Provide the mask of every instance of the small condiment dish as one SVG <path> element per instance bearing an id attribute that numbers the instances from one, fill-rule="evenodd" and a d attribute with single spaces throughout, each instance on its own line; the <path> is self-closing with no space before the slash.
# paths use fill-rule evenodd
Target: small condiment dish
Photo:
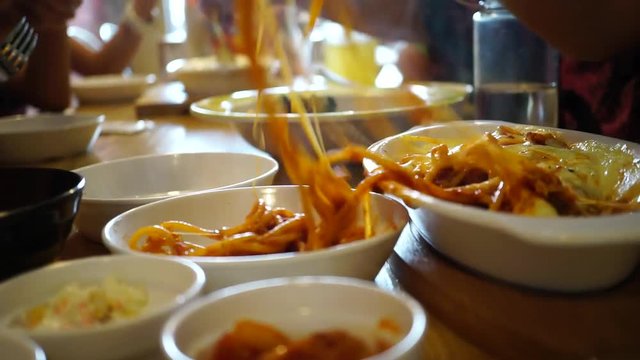
<path id="1" fill-rule="evenodd" d="M 0 164 L 22 164 L 40 162 L 52 159 L 77 155 L 91 150 L 100 133 L 101 126 L 104 121 L 104 115 L 71 115 L 42 113 L 33 115 L 22 115 L 0 118 Z"/>
<path id="2" fill-rule="evenodd" d="M 171 313 L 199 295 L 205 280 L 204 274 L 198 266 L 188 260 L 153 257 L 129 256 L 103 256 L 64 262 L 55 263 L 47 267 L 21 275 L 0 285 L 0 326 L 25 334 L 42 347 L 49 360 L 61 360 L 90 359 L 95 360 L 118 359 L 140 356 L 158 349 L 160 329 Z M 143 289 L 147 294 L 148 302 L 141 312 L 132 318 L 120 319 L 86 328 L 55 329 L 43 328 L 27 329 L 16 321 L 22 313 L 51 299 L 67 286 L 74 283 L 79 286 L 100 285 L 106 277 L 112 277 L 128 285 Z"/>
<path id="3" fill-rule="evenodd" d="M 100 242 L 102 229 L 107 222 L 118 214 L 135 207 L 155 201 L 199 191 L 247 186 L 271 185 L 279 167 L 278 163 L 267 155 L 240 153 L 211 153 L 192 153 L 149 155 L 104 162 L 76 169 L 75 172 L 85 177 L 87 184 L 76 224 L 81 233 L 92 241 Z"/>
<path id="4" fill-rule="evenodd" d="M 320 331 L 333 330 L 342 330 L 371 344 L 384 335 L 393 339 L 388 349 L 367 359 L 422 359 L 423 338 L 427 329 L 427 317 L 419 302 L 402 292 L 389 292 L 376 287 L 374 283 L 350 278 L 332 277 L 293 277 L 258 281 L 237 285 L 217 291 L 193 303 L 174 314 L 165 325 L 162 334 L 162 345 L 165 353 L 171 360 L 185 360 L 197 358 L 198 354 L 212 347 L 220 336 L 234 327 L 238 320 L 252 320 L 268 324 L 283 332 L 289 337 L 295 340 Z M 380 327 L 381 321 L 392 325 L 393 332 L 385 334 L 385 329 Z"/>

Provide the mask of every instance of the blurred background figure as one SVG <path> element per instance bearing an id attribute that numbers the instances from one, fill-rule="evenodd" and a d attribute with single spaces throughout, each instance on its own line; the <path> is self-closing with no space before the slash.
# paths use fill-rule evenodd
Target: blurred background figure
<path id="1" fill-rule="evenodd" d="M 158 6 L 158 0 L 130 0 L 125 2 L 119 1 L 105 1 L 87 0 L 78 10 L 77 18 L 72 21 L 68 32 L 72 40 L 72 67 L 75 72 L 84 75 L 119 73 L 129 66 L 133 72 L 144 73 L 158 73 L 160 69 L 160 62 L 158 52 L 158 47 L 164 32 L 164 22 L 159 18 L 161 13 Z M 115 17 L 119 18 L 119 24 L 115 25 L 106 20 L 98 26 L 99 39 L 92 31 L 100 18 L 107 19 Z"/>

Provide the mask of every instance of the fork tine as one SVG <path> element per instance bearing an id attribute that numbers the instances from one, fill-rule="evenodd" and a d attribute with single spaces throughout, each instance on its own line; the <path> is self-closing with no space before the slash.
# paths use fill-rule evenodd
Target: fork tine
<path id="1" fill-rule="evenodd" d="M 33 34 L 26 43 L 22 50 L 22 53 L 27 57 L 29 57 L 35 48 L 37 44 L 38 40 L 38 35 L 37 33 L 33 33 Z"/>
<path id="2" fill-rule="evenodd" d="M 15 44 L 16 50 L 17 48 L 19 52 L 24 52 L 24 49 L 26 49 L 30 42 L 32 37 L 34 34 L 34 29 L 29 26 L 23 37 L 20 40 L 20 42 L 16 42 Z"/>
<path id="3" fill-rule="evenodd" d="M 13 43 L 17 37 L 23 33 L 25 29 L 29 27 L 26 17 L 22 17 L 18 24 L 13 28 L 7 37 L 5 41 L 7 43 Z"/>
<path id="4" fill-rule="evenodd" d="M 28 23 L 22 27 L 21 31 L 12 43 L 13 43 L 14 47 L 19 48 L 28 38 L 33 32 L 33 30 Z"/>

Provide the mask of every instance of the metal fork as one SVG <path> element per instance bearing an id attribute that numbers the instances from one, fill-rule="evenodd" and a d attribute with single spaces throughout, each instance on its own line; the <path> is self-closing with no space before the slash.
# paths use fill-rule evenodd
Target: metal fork
<path id="1" fill-rule="evenodd" d="M 12 30 L 0 47 L 0 81 L 5 81 L 20 71 L 27 62 L 37 43 L 38 36 L 24 16 Z"/>

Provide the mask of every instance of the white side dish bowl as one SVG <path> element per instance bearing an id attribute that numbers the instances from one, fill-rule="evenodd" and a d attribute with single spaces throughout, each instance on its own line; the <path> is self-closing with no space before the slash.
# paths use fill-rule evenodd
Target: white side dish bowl
<path id="1" fill-rule="evenodd" d="M 242 90 L 250 89 L 254 87 L 252 79 L 249 59 L 243 55 L 236 55 L 232 62 L 228 63 L 220 63 L 215 56 L 196 57 L 184 59 L 176 59 L 167 64 L 167 72 L 177 80 L 183 83 L 186 91 L 192 99 L 199 99 L 208 96 L 220 95 Z"/>
<path id="2" fill-rule="evenodd" d="M 408 220 L 407 212 L 401 204 L 387 197 L 373 193 L 371 205 L 372 218 L 376 219 L 375 235 L 369 239 L 359 240 L 321 250 L 306 252 L 243 256 L 217 257 L 187 257 L 202 267 L 207 275 L 206 292 L 248 281 L 287 276 L 318 275 L 346 276 L 364 279 L 373 280 L 392 252 L 399 235 Z M 295 212 L 302 212 L 298 186 L 271 186 L 267 187 L 244 188 L 205 192 L 173 198 L 138 207 L 122 214 L 111 220 L 104 228 L 103 239 L 106 246 L 114 253 L 147 254 L 130 249 L 128 242 L 130 238 L 139 228 L 169 220 L 181 220 L 206 228 L 217 228 L 236 225 L 242 223 L 254 203 L 260 198 L 269 206 L 283 207 Z M 211 243 L 211 239 L 203 239 L 202 245 Z M 189 241 L 198 241 L 198 237 L 193 237 Z"/>
<path id="3" fill-rule="evenodd" d="M 48 114 L 44 113 L 35 115 L 23 115 L 0 118 L 0 164 L 16 164 L 31 163 L 80 154 L 91 150 L 100 133 L 101 125 L 104 121 L 104 115 L 76 115 Z"/>
<path id="4" fill-rule="evenodd" d="M 22 275 L 0 284 L 0 326 L 24 333 L 41 346 L 49 360 L 61 360 L 90 359 L 95 360 L 120 359 L 143 355 L 158 349 L 160 330 L 163 324 L 172 312 L 199 295 L 205 281 L 205 276 L 201 269 L 190 261 L 165 258 L 130 256 L 102 256 L 66 262 L 60 262 Z M 105 278 L 111 276 L 120 281 L 145 289 L 148 297 L 148 304 L 137 317 L 119 320 L 85 329 L 50 329 L 46 328 L 29 330 L 13 324 L 14 319 L 21 313 L 54 297 L 60 290 L 73 283 L 83 286 L 100 284 Z"/>
<path id="5" fill-rule="evenodd" d="M 373 283 L 355 279 L 336 277 L 294 277 L 259 281 L 238 285 L 220 290 L 187 306 L 172 316 L 162 331 L 162 345 L 166 355 L 173 360 L 186 360 L 195 358 L 198 353 L 212 346 L 220 336 L 231 329 L 238 320 L 252 320 L 266 323 L 273 326 L 295 340 L 319 331 L 341 329 L 366 341 L 374 341 L 380 330 L 377 325 L 382 318 L 392 321 L 397 325 L 399 332 L 394 336 L 395 344 L 383 352 L 367 359 L 397 359 L 414 360 L 423 359 L 422 340 L 427 329 L 426 314 L 418 302 L 404 293 L 386 291 L 376 287 Z"/>
<path id="6" fill-rule="evenodd" d="M 32 340 L 23 334 L 18 332 L 4 329 L 0 329 L 0 348 L 2 352 L 2 357 L 6 359 L 17 360 L 46 360 L 46 357 L 42 349 Z"/>
<path id="7" fill-rule="evenodd" d="M 206 190 L 250 186 L 271 185 L 279 167 L 278 162 L 266 155 L 242 153 L 183 153 L 179 154 L 146 155 L 99 163 L 73 170 L 87 179 L 79 213 L 75 223 L 80 232 L 93 241 L 101 242 L 101 233 L 105 224 L 115 216 L 134 207 L 175 196 Z"/>
<path id="8" fill-rule="evenodd" d="M 578 292 L 607 288 L 621 281 L 633 271 L 640 257 L 640 212 L 584 217 L 532 217 L 490 211 L 443 200 L 422 193 L 416 200 L 417 207 L 408 209 L 410 216 L 422 236 L 438 251 L 468 267 L 502 280 L 529 287 L 566 292 Z M 495 121 L 464 121 L 418 128 L 383 140 L 371 146 L 370 150 L 397 159 L 406 154 L 407 148 L 402 138 L 407 135 L 428 136 L 434 138 L 456 138 L 475 133 L 479 134 L 495 130 L 499 124 L 517 128 L 518 124 Z M 610 145 L 625 143 L 640 160 L 640 145 L 598 135 L 568 130 L 556 129 L 570 143 L 591 139 Z M 364 161 L 365 168 L 370 171 L 377 166 L 372 161 Z"/>
<path id="9" fill-rule="evenodd" d="M 145 90 L 150 85 L 154 83 L 156 79 L 154 75 L 135 74 L 131 75 L 113 74 L 95 75 L 71 79 L 71 86 L 74 93 L 81 103 L 108 103 L 132 101 L 139 97 Z"/>

